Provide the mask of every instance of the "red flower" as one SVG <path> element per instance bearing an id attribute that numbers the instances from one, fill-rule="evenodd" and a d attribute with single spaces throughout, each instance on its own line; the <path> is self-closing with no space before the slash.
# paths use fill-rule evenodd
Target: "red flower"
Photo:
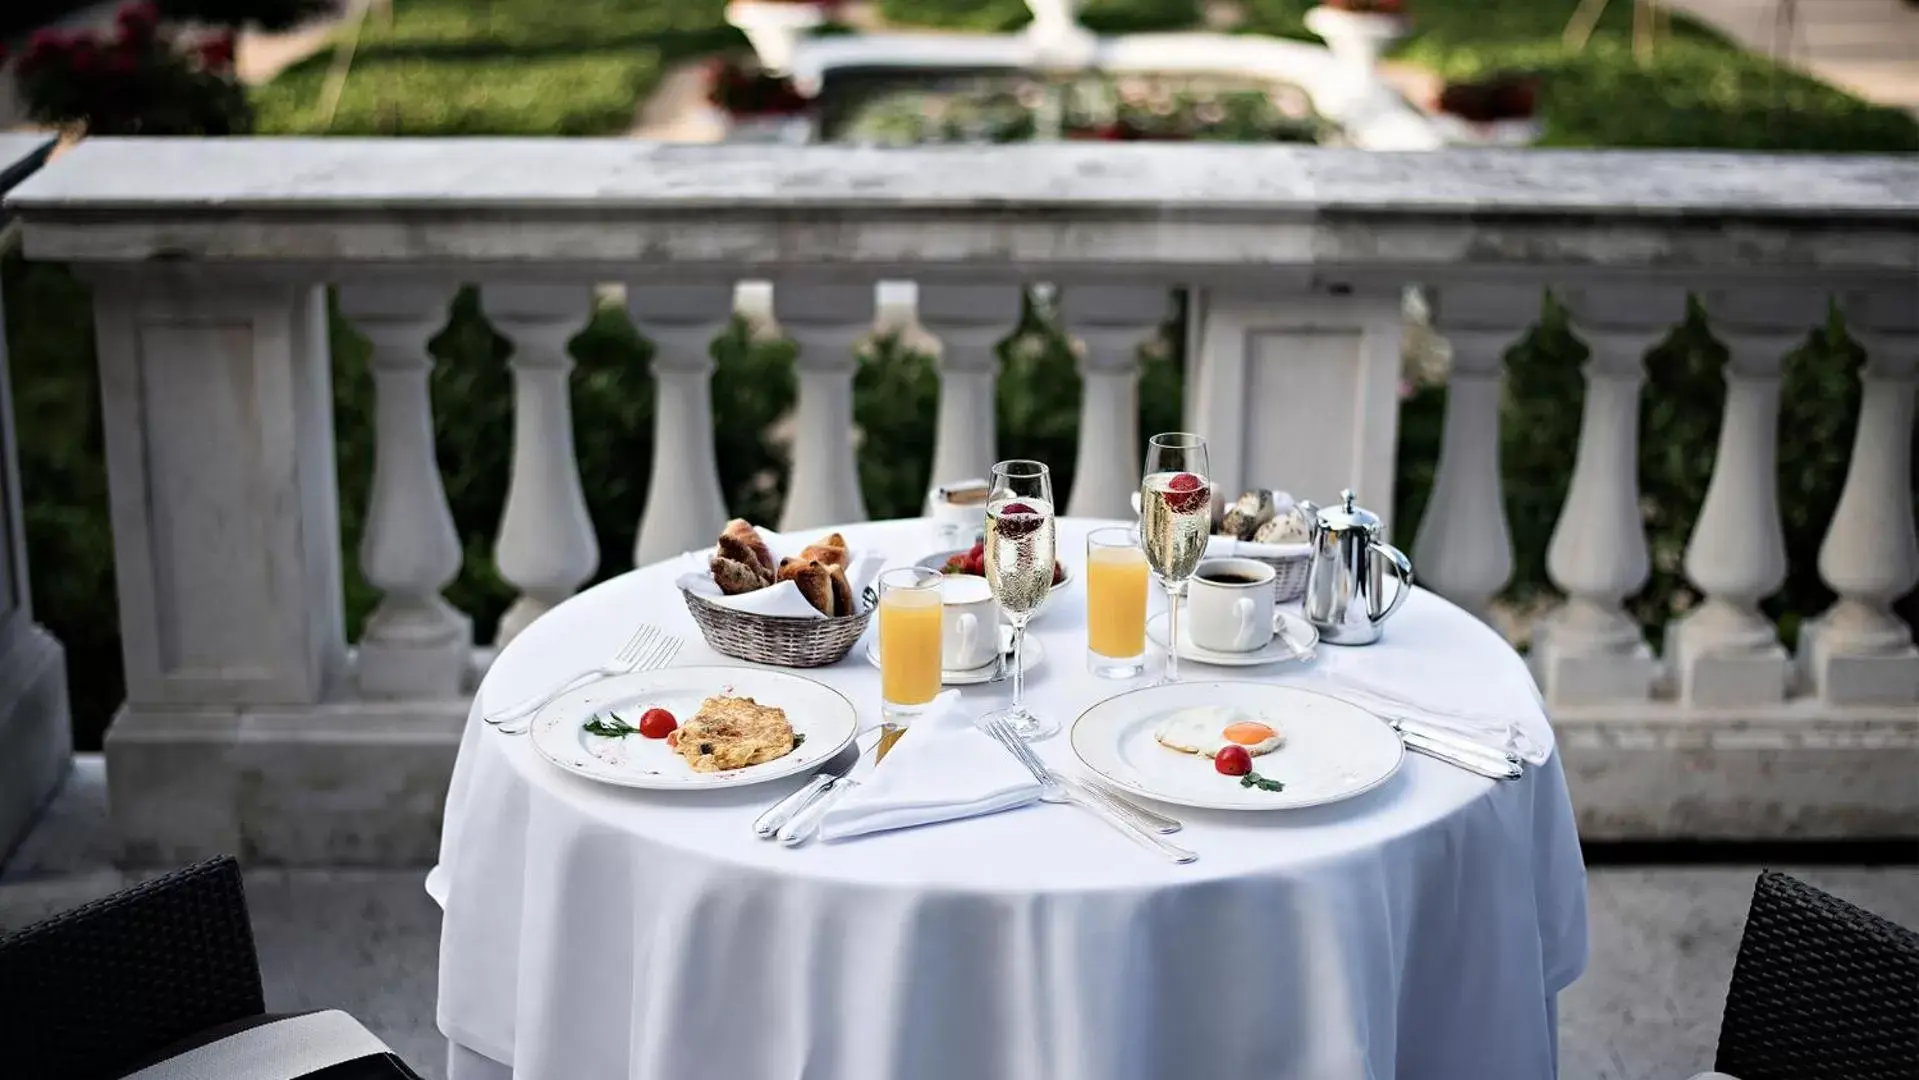
<path id="1" fill-rule="evenodd" d="M 89 36 L 83 35 L 72 41 L 68 53 L 68 63 L 75 74 L 88 74 L 100 66 L 100 52 L 97 42 Z"/>
<path id="2" fill-rule="evenodd" d="M 198 46 L 199 58 L 203 66 L 210 71 L 225 71 L 232 65 L 235 43 L 233 32 L 229 31 L 219 36 L 202 42 Z"/>
<path id="3" fill-rule="evenodd" d="M 124 37 L 130 40 L 145 40 L 151 38 L 158 26 L 160 15 L 157 5 L 147 0 L 124 5 L 117 13 L 116 21 Z"/>

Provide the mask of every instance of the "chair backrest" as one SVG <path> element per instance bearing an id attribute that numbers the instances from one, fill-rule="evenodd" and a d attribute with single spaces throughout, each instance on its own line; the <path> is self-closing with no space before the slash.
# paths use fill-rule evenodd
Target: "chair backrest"
<path id="1" fill-rule="evenodd" d="M 261 983 L 238 864 L 227 855 L 149 881 L 0 938 L 0 1021 L 9 1033 L 0 1056 L 0 1073 L 10 1076 L 72 1080 L 116 1077 L 133 1064 L 196 1032 L 265 1011 Z"/>
<path id="2" fill-rule="evenodd" d="M 1766 870 L 1758 879 L 1728 994 L 1715 1068 L 1745 1080 L 1910 1080 L 1919 1074 L 1919 935 L 1784 874 Z"/>

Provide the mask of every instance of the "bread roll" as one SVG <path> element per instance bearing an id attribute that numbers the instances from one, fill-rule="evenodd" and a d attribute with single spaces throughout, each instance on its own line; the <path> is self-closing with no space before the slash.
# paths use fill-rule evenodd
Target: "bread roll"
<path id="1" fill-rule="evenodd" d="M 761 575 L 757 562 L 744 562 L 721 555 L 714 555 L 709 562 L 709 568 L 714 580 L 724 595 L 735 595 L 759 590 L 766 587 L 768 583 Z"/>
<path id="2" fill-rule="evenodd" d="M 758 562 L 770 576 L 774 573 L 776 566 L 775 559 L 756 528 L 743 519 L 732 519 L 725 526 L 722 536 L 734 538 L 751 550 Z"/>
<path id="3" fill-rule="evenodd" d="M 827 567 L 832 592 L 833 610 L 828 614 L 838 617 L 850 616 L 856 613 L 856 602 L 848 580 L 842 567 L 837 565 L 831 565 Z"/>
<path id="4" fill-rule="evenodd" d="M 736 535 L 724 534 L 717 540 L 717 557 L 739 564 L 758 579 L 761 588 L 774 583 L 772 568 L 762 566 L 756 553 Z"/>
<path id="5" fill-rule="evenodd" d="M 844 568 L 850 565 L 850 556 L 843 535 L 835 533 L 806 548 L 800 553 L 802 558 L 811 559 L 828 566 Z"/>
<path id="6" fill-rule="evenodd" d="M 834 603 L 833 588 L 827 568 L 818 562 L 810 559 L 787 558 L 781 565 L 777 573 L 777 581 L 794 581 L 809 604 L 824 614 L 830 616 L 834 614 Z"/>

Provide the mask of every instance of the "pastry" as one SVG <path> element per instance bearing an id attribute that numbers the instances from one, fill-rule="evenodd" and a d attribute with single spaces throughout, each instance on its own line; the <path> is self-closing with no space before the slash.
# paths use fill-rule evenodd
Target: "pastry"
<path id="1" fill-rule="evenodd" d="M 722 535 L 737 540 L 752 552 L 770 577 L 776 569 L 776 562 L 770 550 L 757 530 L 749 523 L 743 519 L 732 519 L 725 526 Z"/>
<path id="2" fill-rule="evenodd" d="M 696 714 L 677 729 L 674 749 L 694 771 L 709 773 L 727 771 L 778 759 L 790 752 L 796 745 L 795 734 L 782 709 L 760 705 L 751 698 L 717 695 L 705 699 Z"/>
<path id="3" fill-rule="evenodd" d="M 802 550 L 799 557 L 817 561 L 825 565 L 844 568 L 850 564 L 850 556 L 843 536 L 836 532 Z"/>
<path id="4" fill-rule="evenodd" d="M 767 587 L 768 582 L 764 578 L 756 561 L 744 562 L 722 555 L 714 555 L 709 561 L 709 569 L 715 582 L 724 595 L 735 595 L 759 590 Z"/>
<path id="5" fill-rule="evenodd" d="M 838 565 L 827 566 L 832 595 L 832 609 L 828 614 L 835 617 L 843 617 L 855 614 L 855 602 L 849 582 L 842 567 Z"/>
<path id="6" fill-rule="evenodd" d="M 1245 541 L 1253 540 L 1259 528 L 1272 520 L 1277 512 L 1275 496 L 1271 491 L 1256 489 L 1243 494 L 1226 510 L 1221 526 L 1221 534 Z"/>
<path id="7" fill-rule="evenodd" d="M 773 573 L 771 569 L 763 566 L 749 545 L 733 534 L 722 534 L 717 540 L 717 557 L 737 563 L 757 577 L 759 581 L 759 587 L 764 587 L 773 583 Z"/>
<path id="8" fill-rule="evenodd" d="M 1305 543 L 1310 537 L 1303 513 L 1296 507 L 1290 507 L 1259 527 L 1251 539 L 1260 543 Z"/>
<path id="9" fill-rule="evenodd" d="M 782 562 L 776 574 L 776 581 L 794 581 L 802 595 L 813 607 L 829 617 L 834 614 L 833 588 L 827 567 L 814 560 L 789 557 Z"/>

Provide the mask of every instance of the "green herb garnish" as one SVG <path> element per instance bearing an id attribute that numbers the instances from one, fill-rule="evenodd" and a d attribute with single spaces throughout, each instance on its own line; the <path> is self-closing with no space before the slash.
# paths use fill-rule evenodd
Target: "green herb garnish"
<path id="1" fill-rule="evenodd" d="M 796 733 L 793 737 L 792 748 L 797 749 L 803 744 L 806 739 L 806 735 L 802 733 Z"/>
<path id="2" fill-rule="evenodd" d="M 1254 771 L 1241 777 L 1240 783 L 1243 788 L 1257 788 L 1264 791 L 1277 792 L 1284 790 L 1284 782 L 1262 777 Z"/>
<path id="3" fill-rule="evenodd" d="M 595 717 L 583 726 L 583 730 L 589 733 L 608 738 L 618 738 L 639 733 L 639 729 L 629 724 L 611 712 Z"/>

